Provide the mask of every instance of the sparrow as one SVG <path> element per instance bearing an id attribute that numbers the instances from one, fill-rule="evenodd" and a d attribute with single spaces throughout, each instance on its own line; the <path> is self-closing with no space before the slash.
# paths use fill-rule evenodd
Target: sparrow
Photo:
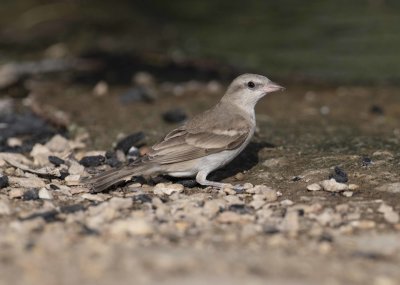
<path id="1" fill-rule="evenodd" d="M 127 181 L 136 176 L 143 176 L 166 175 L 174 177 L 194 177 L 199 185 L 221 188 L 228 187 L 235 188 L 230 184 L 207 180 L 207 176 L 213 171 L 224 166 L 234 159 L 249 143 L 256 129 L 255 108 L 256 103 L 267 94 L 276 91 L 285 89 L 264 76 L 255 74 L 243 74 L 232 81 L 224 95 L 216 106 L 194 117 L 181 126 L 171 131 L 158 143 L 152 146 L 149 152 L 144 156 L 125 166 L 107 171 L 91 178 L 86 182 L 93 192 L 100 192 L 122 181 Z"/>

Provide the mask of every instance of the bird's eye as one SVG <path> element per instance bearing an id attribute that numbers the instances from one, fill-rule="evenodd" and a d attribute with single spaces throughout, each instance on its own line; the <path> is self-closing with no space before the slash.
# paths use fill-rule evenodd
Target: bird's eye
<path id="1" fill-rule="evenodd" d="M 249 81 L 247 84 L 247 86 L 251 89 L 253 89 L 255 87 L 255 83 L 253 81 Z"/>

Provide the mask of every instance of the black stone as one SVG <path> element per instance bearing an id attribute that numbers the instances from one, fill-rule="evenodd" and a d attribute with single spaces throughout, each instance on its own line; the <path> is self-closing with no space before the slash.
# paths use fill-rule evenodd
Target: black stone
<path id="1" fill-rule="evenodd" d="M 56 156 L 49 156 L 48 158 L 49 162 L 56 166 L 59 166 L 65 163 L 66 162 L 62 159 Z"/>
<path id="2" fill-rule="evenodd" d="M 187 119 L 187 116 L 184 110 L 180 108 L 174 108 L 162 114 L 163 119 L 167 122 L 170 123 L 179 123 Z"/>
<path id="3" fill-rule="evenodd" d="M 142 143 L 145 137 L 144 133 L 142 132 L 138 132 L 130 135 L 129 135 L 118 142 L 115 148 L 115 149 L 120 150 L 121 150 L 125 153 L 123 154 L 127 154 L 132 146 L 133 146 L 139 147 L 141 142 Z"/>
<path id="4" fill-rule="evenodd" d="M 371 159 L 372 158 L 367 157 L 363 157 L 362 162 L 362 166 L 366 166 L 365 167 L 369 166 L 373 163 Z"/>
<path id="5" fill-rule="evenodd" d="M 295 176 L 293 177 L 292 177 L 291 181 L 296 182 L 301 180 L 302 178 L 303 177 Z"/>
<path id="6" fill-rule="evenodd" d="M 332 179 L 332 178 L 335 179 L 336 182 L 340 183 L 344 183 L 348 182 L 348 176 L 346 172 L 339 167 L 337 165 L 334 169 L 334 173 L 329 175 L 329 178 Z"/>
<path id="7" fill-rule="evenodd" d="M 242 204 L 234 204 L 229 206 L 228 210 L 231 211 L 241 214 L 247 214 L 251 212 L 251 210 L 246 205 Z"/>
<path id="8" fill-rule="evenodd" d="M 35 200 L 39 199 L 38 190 L 36 189 L 30 189 L 28 190 L 23 193 L 22 200 L 27 200 L 25 201 L 31 200 Z"/>
<path id="9" fill-rule="evenodd" d="M 130 89 L 121 95 L 120 95 L 119 99 L 121 104 L 127 104 L 137 102 L 141 102 L 152 103 L 155 99 L 148 90 L 144 88 L 138 87 L 139 88 L 134 88 Z"/>
<path id="10" fill-rule="evenodd" d="M 8 177 L 6 175 L 0 174 L 0 189 L 3 188 L 7 187 L 9 183 Z"/>
<path id="11" fill-rule="evenodd" d="M 370 108 L 370 113 L 377 115 L 384 115 L 384 110 L 381 106 L 377 105 L 372 105 Z"/>
<path id="12" fill-rule="evenodd" d="M 109 165 L 114 168 L 115 167 L 117 167 L 121 165 L 121 163 L 118 159 L 116 153 L 113 151 L 107 151 L 105 155 L 106 159 L 105 163 Z"/>
<path id="13" fill-rule="evenodd" d="M 104 156 L 100 155 L 95 155 L 97 156 L 87 156 L 82 158 L 79 162 L 82 165 L 86 167 L 94 167 L 102 165 L 106 160 Z"/>

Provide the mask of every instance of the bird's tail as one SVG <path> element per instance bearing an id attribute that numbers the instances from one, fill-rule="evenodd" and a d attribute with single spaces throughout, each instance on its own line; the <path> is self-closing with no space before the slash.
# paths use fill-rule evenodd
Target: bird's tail
<path id="1" fill-rule="evenodd" d="M 96 176 L 90 178 L 81 182 L 85 183 L 84 184 L 88 185 L 91 191 L 96 193 L 101 192 L 114 185 L 120 182 L 129 180 L 133 176 L 138 176 L 145 175 L 153 166 L 146 164 L 142 164 L 140 165 L 133 165 L 121 167 L 116 169 L 112 169 L 104 172 Z"/>

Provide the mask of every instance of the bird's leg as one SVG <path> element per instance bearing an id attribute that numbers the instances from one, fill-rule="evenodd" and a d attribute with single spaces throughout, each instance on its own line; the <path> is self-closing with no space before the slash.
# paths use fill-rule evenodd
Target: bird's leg
<path id="1" fill-rule="evenodd" d="M 231 184 L 227 183 L 222 183 L 218 182 L 210 181 L 206 179 L 209 173 L 210 172 L 204 171 L 200 171 L 196 176 L 196 180 L 198 184 L 205 186 L 209 186 L 214 187 L 219 189 L 223 189 L 224 187 L 233 188 L 233 187 Z"/>

